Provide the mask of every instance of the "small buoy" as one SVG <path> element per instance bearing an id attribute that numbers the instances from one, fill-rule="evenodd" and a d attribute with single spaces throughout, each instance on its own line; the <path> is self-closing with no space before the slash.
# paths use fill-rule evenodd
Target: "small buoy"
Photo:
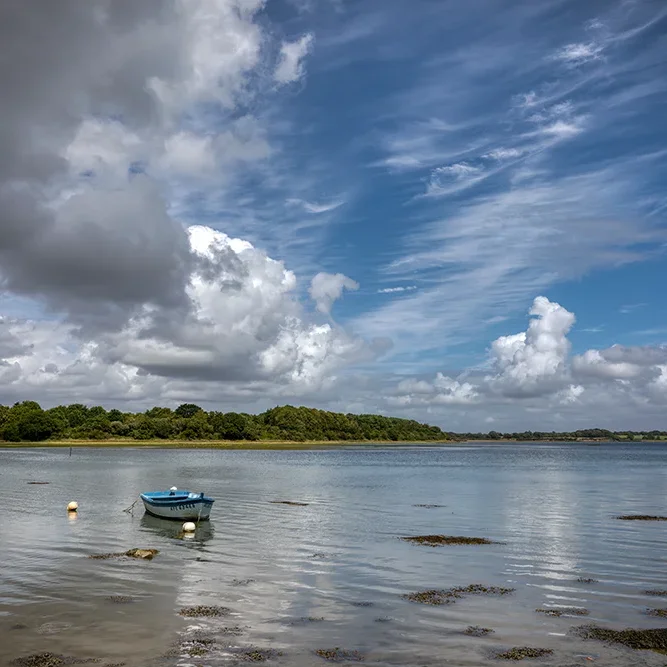
<path id="1" fill-rule="evenodd" d="M 78 509 L 78 504 L 76 501 L 72 501 L 68 503 L 67 508 L 68 511 L 76 512 Z"/>
<path id="2" fill-rule="evenodd" d="M 193 532 L 196 530 L 196 526 L 194 522 L 185 522 L 182 527 L 184 532 Z"/>

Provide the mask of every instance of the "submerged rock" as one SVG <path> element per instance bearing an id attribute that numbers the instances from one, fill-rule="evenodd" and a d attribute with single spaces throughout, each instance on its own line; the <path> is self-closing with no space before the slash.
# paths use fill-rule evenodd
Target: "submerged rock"
<path id="1" fill-rule="evenodd" d="M 531 659 L 543 657 L 554 654 L 552 649 L 529 647 L 514 647 L 507 651 L 496 654 L 496 658 L 500 659 L 517 661 L 525 659 Z"/>
<path id="2" fill-rule="evenodd" d="M 564 615 L 583 616 L 589 615 L 589 611 L 585 608 L 571 607 L 562 607 L 558 608 L 539 608 L 535 610 L 536 612 L 555 617 L 560 617 Z"/>
<path id="3" fill-rule="evenodd" d="M 355 661 L 359 662 L 364 660 L 364 656 L 356 650 L 347 650 L 336 647 L 337 648 L 325 649 L 317 649 L 315 652 L 318 656 L 332 662 Z"/>
<path id="4" fill-rule="evenodd" d="M 571 630 L 572 634 L 584 639 L 591 639 L 624 645 L 637 650 L 651 650 L 663 652 L 667 652 L 667 628 L 646 629 L 640 630 L 635 629 L 615 630 L 592 625 L 575 627 Z"/>
<path id="5" fill-rule="evenodd" d="M 182 608 L 179 612 L 180 615 L 186 617 L 219 617 L 228 615 L 232 611 L 225 607 L 215 606 L 197 605 L 199 606 L 186 607 Z"/>
<path id="6" fill-rule="evenodd" d="M 616 519 L 630 521 L 628 520 L 647 521 L 667 521 L 667 517 L 663 516 L 651 515 L 620 515 Z"/>
<path id="7" fill-rule="evenodd" d="M 133 603 L 136 600 L 130 596 L 120 595 L 113 595 L 105 598 L 107 601 L 119 604 Z"/>
<path id="8" fill-rule="evenodd" d="M 476 637 L 480 637 L 487 636 L 490 634 L 494 634 L 496 632 L 492 629 L 479 626 L 468 626 L 463 632 L 467 635 Z"/>
<path id="9" fill-rule="evenodd" d="M 435 535 L 422 535 L 420 536 L 409 536 L 399 538 L 405 541 L 418 544 L 430 546 L 455 545 L 474 545 L 491 544 L 498 543 L 486 538 L 459 536 Z"/>

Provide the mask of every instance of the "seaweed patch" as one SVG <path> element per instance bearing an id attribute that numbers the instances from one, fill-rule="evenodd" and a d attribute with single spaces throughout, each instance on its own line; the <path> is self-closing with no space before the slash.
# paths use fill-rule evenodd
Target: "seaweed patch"
<path id="1" fill-rule="evenodd" d="M 198 605 L 199 606 L 186 607 L 182 608 L 179 612 L 180 615 L 186 617 L 219 617 L 228 615 L 232 611 L 225 607 L 216 606 Z"/>
<path id="2" fill-rule="evenodd" d="M 336 647 L 337 648 L 325 649 L 316 649 L 315 654 L 327 660 L 333 662 L 354 661 L 358 662 L 364 660 L 364 656 L 356 650 L 347 650 Z"/>
<path id="3" fill-rule="evenodd" d="M 409 536 L 399 538 L 405 541 L 417 544 L 430 546 L 459 545 L 475 545 L 500 544 L 489 539 L 478 537 L 455 536 L 439 535 L 421 535 L 419 536 Z"/>
<path id="4" fill-rule="evenodd" d="M 548 615 L 546 616 L 560 617 L 565 615 L 570 616 L 585 616 L 589 615 L 589 611 L 587 609 L 578 607 L 560 607 L 556 608 L 539 608 L 534 611 Z"/>
<path id="5" fill-rule="evenodd" d="M 310 503 L 291 501 L 268 501 L 272 504 L 278 504 L 292 506 L 308 506 L 309 504 Z"/>
<path id="6" fill-rule="evenodd" d="M 463 632 L 464 634 L 475 637 L 482 637 L 490 635 L 495 633 L 494 629 L 478 626 L 468 626 Z"/>
<path id="7" fill-rule="evenodd" d="M 621 515 L 616 518 L 622 520 L 628 521 L 632 520 L 641 521 L 667 521 L 667 516 L 647 515 Z"/>
<path id="8" fill-rule="evenodd" d="M 529 647 L 514 647 L 506 651 L 496 654 L 496 658 L 500 659 L 517 661 L 525 659 L 534 659 L 554 654 L 552 649 Z"/>
<path id="9" fill-rule="evenodd" d="M 590 584 L 594 584 L 599 583 L 597 579 L 591 578 L 583 577 L 579 577 L 575 580 L 577 583 Z"/>
<path id="10" fill-rule="evenodd" d="M 640 630 L 635 629 L 615 630 L 592 625 L 586 625 L 573 628 L 570 633 L 583 639 L 593 639 L 606 642 L 621 644 L 636 650 L 652 650 L 662 652 L 667 652 L 667 628 L 646 629 Z"/>

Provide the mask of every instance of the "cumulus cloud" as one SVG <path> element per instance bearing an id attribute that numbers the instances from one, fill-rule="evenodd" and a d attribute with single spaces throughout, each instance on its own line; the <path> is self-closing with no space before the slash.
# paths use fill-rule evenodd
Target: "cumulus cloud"
<path id="1" fill-rule="evenodd" d="M 298 40 L 291 42 L 283 42 L 280 49 L 280 59 L 274 73 L 274 79 L 280 84 L 286 84 L 294 82 L 298 80 L 304 76 L 305 70 L 303 63 L 305 57 L 311 49 L 314 39 L 312 34 L 306 34 Z"/>
<path id="2" fill-rule="evenodd" d="M 567 371 L 566 362 L 571 347 L 567 335 L 575 321 L 575 315 L 556 303 L 551 302 L 545 297 L 540 296 L 535 299 L 528 314 L 534 316 L 525 332 L 498 338 L 491 344 L 491 359 L 496 373 L 487 379 L 493 390 L 505 395 L 516 396 L 531 396 L 550 393 L 561 386 Z"/>
<path id="3" fill-rule="evenodd" d="M 321 272 L 313 277 L 309 291 L 310 296 L 316 303 L 317 309 L 324 314 L 329 315 L 334 302 L 342 297 L 344 289 L 354 291 L 359 288 L 359 284 L 355 281 L 341 273 L 332 274 Z"/>
<path id="4" fill-rule="evenodd" d="M 388 401 L 391 405 L 402 406 L 419 406 L 456 405 L 463 406 L 474 402 L 479 397 L 476 389 L 471 383 L 450 377 L 438 372 L 432 381 L 409 379 L 402 380 L 396 387 L 395 395 L 389 397 Z"/>

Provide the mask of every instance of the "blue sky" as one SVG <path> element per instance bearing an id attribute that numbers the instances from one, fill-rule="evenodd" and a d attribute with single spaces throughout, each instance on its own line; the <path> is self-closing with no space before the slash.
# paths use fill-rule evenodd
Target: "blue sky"
<path id="1" fill-rule="evenodd" d="M 275 402 L 298 402 L 336 409 L 393 412 L 467 428 L 480 423 L 482 414 L 512 428 L 562 420 L 584 426 L 598 398 L 600 419 L 621 422 L 613 402 L 627 403 L 625 382 L 635 381 L 633 399 L 647 411 L 635 420 L 660 425 L 664 344 L 667 340 L 663 283 L 667 237 L 667 134 L 663 117 L 667 102 L 667 7 L 655 1 L 578 2 L 569 0 L 452 2 L 387 0 L 216 0 L 205 10 L 188 9 L 184 25 L 165 17 L 165 27 L 184 41 L 173 71 L 151 59 L 141 60 L 132 77 L 105 64 L 105 53 L 92 53 L 112 74 L 115 87 L 103 95 L 80 77 L 80 87 L 96 101 L 77 118 L 79 143 L 70 136 L 59 151 L 80 174 L 66 185 L 52 176 L 48 192 L 118 191 L 134 180 L 156 184 L 168 218 L 180 225 L 201 225 L 251 243 L 257 253 L 277 261 L 295 276 L 286 301 L 276 295 L 272 264 L 243 258 L 239 280 L 258 310 L 277 308 L 288 321 L 267 313 L 252 334 L 256 342 L 278 337 L 299 318 L 293 344 L 300 371 L 275 362 L 276 347 L 238 343 L 259 371 L 246 377 L 222 363 L 217 342 L 204 345 L 194 333 L 158 334 L 155 322 L 140 334 L 137 308 L 167 308 L 163 288 L 135 300 L 130 288 L 120 300 L 106 288 L 75 295 L 7 278 L 2 313 L 16 324 L 46 320 L 66 329 L 82 349 L 94 349 L 114 373 L 131 377 L 140 400 L 178 401 L 195 391 L 179 375 L 198 349 L 219 372 L 213 385 L 196 393 L 201 401 L 237 407 L 240 399 L 260 408 Z M 553 321 L 508 360 L 492 342 L 529 330 L 529 312 L 538 296 L 559 308 Z M 216 306 L 217 341 L 245 328 L 232 297 Z M 150 249 L 157 276 L 176 266 L 151 249 L 162 228 L 158 223 L 131 245 Z M 305 387 L 286 389 L 287 377 L 301 377 L 315 356 L 319 375 Z M 138 98 L 150 88 L 154 115 L 145 117 Z M 93 393 L 91 400 L 122 401 L 120 388 L 109 394 Z M 601 355 L 591 376 L 591 361 L 575 361 L 593 349 Z M 44 400 L 60 400 L 62 386 L 53 382 Z M 142 41 L 160 52 L 162 32 Z M 327 343 L 313 343 L 319 327 L 328 327 Z M 635 348 L 659 355 L 637 363 Z M 267 364 L 282 369 L 280 378 L 268 378 Z M 31 366 L 16 356 L 5 356 L 9 365 Z M 574 321 L 559 328 L 562 312 L 574 314 Z M 32 381 L 7 397 L 43 386 Z M 155 279 L 147 267 L 133 283 Z M 318 293 L 311 280 L 319 273 L 326 276 Z M 148 14 L 137 18 L 141 29 L 152 24 Z M 119 38 L 141 42 L 139 30 Z M 214 28 L 226 34 L 226 46 L 215 38 Z M 155 380 L 151 387 L 135 384 L 147 376 Z M 334 364 L 329 350 L 345 349 Z M 119 342 L 117 330 L 135 337 Z M 123 232 L 129 240 L 136 231 L 131 225 Z"/>

